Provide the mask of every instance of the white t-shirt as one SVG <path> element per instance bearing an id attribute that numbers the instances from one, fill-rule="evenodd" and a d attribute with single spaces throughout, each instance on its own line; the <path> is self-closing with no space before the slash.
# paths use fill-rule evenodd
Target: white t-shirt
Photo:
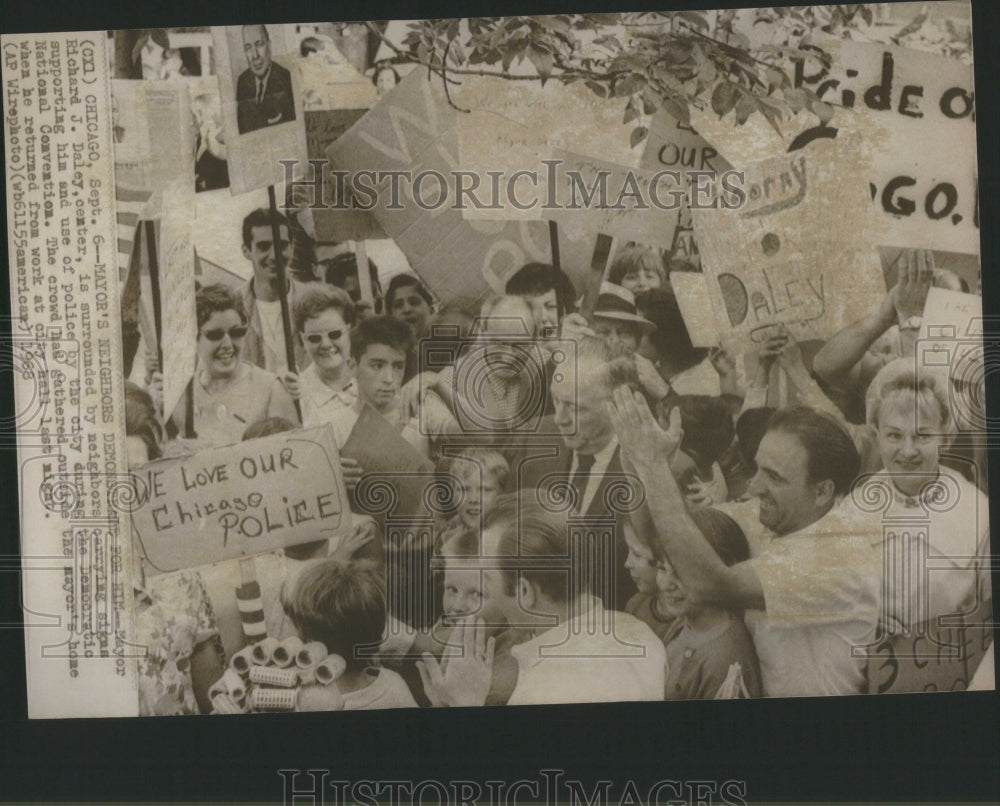
<path id="1" fill-rule="evenodd" d="M 591 598 L 580 614 L 524 643 L 513 646 L 510 651 L 519 664 L 518 682 L 509 700 L 509 705 L 633 701 L 658 701 L 664 698 L 666 654 L 662 641 L 645 623 L 627 613 L 605 610 L 599 600 Z"/>
<path id="2" fill-rule="evenodd" d="M 264 369 L 279 375 L 287 370 L 287 363 L 280 301 L 276 300 L 270 302 L 257 299 L 256 304 L 261 324 L 263 339 L 263 347 L 265 363 Z"/>
<path id="3" fill-rule="evenodd" d="M 780 697 L 858 694 L 865 690 L 865 666 L 867 649 L 874 641 L 878 621 L 881 568 L 877 555 L 871 548 L 873 532 L 880 527 L 878 519 L 841 502 L 817 522 L 796 533 L 771 538 L 749 562 L 759 578 L 764 594 L 765 610 L 746 610 L 745 621 L 753 636 L 760 663 L 765 696 Z"/>

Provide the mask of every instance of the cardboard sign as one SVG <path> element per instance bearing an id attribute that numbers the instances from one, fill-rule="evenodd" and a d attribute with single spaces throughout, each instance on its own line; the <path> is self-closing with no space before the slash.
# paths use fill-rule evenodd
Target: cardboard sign
<path id="1" fill-rule="evenodd" d="M 163 573 L 340 535 L 350 528 L 351 518 L 338 455 L 329 426 L 290 432 L 219 448 L 208 449 L 184 458 L 160 460 L 136 471 L 147 489 L 144 503 L 133 513 L 133 523 L 150 573 Z"/>
<path id="2" fill-rule="evenodd" d="M 262 34 L 259 25 L 212 27 L 214 53 L 218 69 L 223 128 L 227 150 L 231 193 L 236 195 L 285 181 L 285 170 L 280 160 L 304 161 L 306 154 L 303 99 L 299 73 L 286 41 L 284 25 L 266 25 L 266 35 Z M 254 72 L 266 68 L 266 82 Z"/>
<path id="3" fill-rule="evenodd" d="M 981 296 L 932 287 L 928 292 L 924 308 L 920 334 L 921 340 L 959 340 L 967 338 L 981 339 L 983 332 L 983 302 Z"/>
<path id="4" fill-rule="evenodd" d="M 868 693 L 902 693 L 965 690 L 991 645 L 993 636 L 992 613 L 992 598 L 985 598 L 973 612 L 959 616 L 942 616 L 942 624 L 919 624 L 906 635 L 888 636 L 869 649 L 868 670 Z"/>
<path id="5" fill-rule="evenodd" d="M 488 172 L 502 172 L 509 177 L 522 170 L 545 171 L 541 160 L 550 158 L 555 149 L 627 167 L 638 167 L 640 152 L 631 146 L 630 136 L 637 123 L 622 124 L 627 98 L 600 98 L 581 82 L 566 85 L 557 80 L 549 81 L 543 86 L 540 81 L 513 81 L 492 77 L 463 76 L 460 84 L 451 87 L 450 92 L 456 105 L 467 112 L 457 116 L 455 123 L 461 167 L 478 175 L 484 187 L 489 187 Z M 524 218 L 534 215 L 532 211 L 520 211 L 507 202 L 500 210 L 469 208 L 462 213 L 469 219 Z"/>
<path id="6" fill-rule="evenodd" d="M 194 185 L 194 139 L 191 134 L 193 125 L 188 86 L 182 82 L 157 82 L 112 80 L 112 127 L 116 182 L 122 186 L 159 190 L 174 179 L 183 178 Z"/>
<path id="7" fill-rule="evenodd" d="M 780 136 L 760 114 L 754 114 L 744 125 L 736 126 L 733 112 L 721 119 L 710 109 L 692 109 L 692 125 L 738 169 L 783 152 L 809 151 L 818 143 L 836 141 L 851 133 L 862 135 L 851 173 L 863 177 L 869 189 L 869 198 L 885 230 L 879 243 L 979 255 L 978 196 L 973 68 L 933 54 L 875 44 L 838 40 L 820 43 L 834 61 L 830 70 L 811 59 L 788 65 L 797 86 L 810 88 L 834 107 L 834 118 L 822 126 L 814 114 L 803 110 L 791 120 L 782 122 Z"/>
<path id="8" fill-rule="evenodd" d="M 692 215 L 705 274 L 709 279 L 710 295 L 719 326 L 728 325 L 736 335 L 763 342 L 778 324 L 789 328 L 795 340 L 824 339 L 865 315 L 886 291 L 876 244 L 878 230 L 873 225 L 862 179 L 848 170 L 851 158 L 850 141 L 821 144 L 808 153 L 791 154 L 752 165 L 745 170 L 746 203 L 736 209 L 694 209 Z M 833 231 L 818 238 L 816 229 L 826 224 L 844 228 L 840 240 Z"/>
<path id="9" fill-rule="evenodd" d="M 692 128 L 674 118 L 664 110 L 659 110 L 651 119 L 641 166 L 654 171 L 663 170 L 678 171 L 686 178 L 689 171 L 713 171 L 719 174 L 732 169 L 731 165 L 708 141 Z M 671 249 L 671 258 L 684 260 L 697 267 L 701 261 L 693 229 L 690 210 L 685 197 L 684 203 L 680 206 Z"/>
<path id="10" fill-rule="evenodd" d="M 561 230 L 574 237 L 590 232 L 598 232 L 626 241 L 635 241 L 645 245 L 668 249 L 672 248 L 679 212 L 677 193 L 684 187 L 675 178 L 656 171 L 631 168 L 594 158 L 554 149 L 550 156 L 559 163 L 555 170 L 556 209 L 544 211 L 553 220 L 558 222 Z"/>
<path id="11" fill-rule="evenodd" d="M 194 254 L 191 231 L 194 206 L 194 188 L 185 180 L 176 180 L 164 191 L 158 249 L 160 305 L 164 338 L 162 338 L 164 411 L 170 413 L 174 410 L 195 370 L 198 328 L 195 299 Z"/>
<path id="12" fill-rule="evenodd" d="M 303 211 L 312 215 L 316 236 L 319 241 L 335 241 L 379 239 L 386 237 L 374 216 L 368 211 L 352 209 L 347 199 L 342 199 L 339 208 L 319 206 L 315 209 Z M 367 107 L 354 109 L 328 109 L 305 112 L 307 153 L 310 160 L 323 160 L 323 187 L 332 187 L 334 183 L 329 162 L 326 158 L 327 149 L 368 111 Z"/>
<path id="13" fill-rule="evenodd" d="M 675 271 L 670 274 L 670 284 L 675 294 L 686 329 L 694 347 L 715 347 L 719 342 L 719 332 L 710 298 L 710 287 L 708 277 L 702 273 L 683 271 Z"/>
<path id="14" fill-rule="evenodd" d="M 454 299 L 479 300 L 491 291 L 502 292 L 507 279 L 527 262 L 551 260 L 547 225 L 540 221 L 466 221 L 456 206 L 457 197 L 451 172 L 458 169 L 458 150 L 455 128 L 455 111 L 422 71 L 414 71 L 327 150 L 332 167 L 356 175 L 363 171 L 373 189 L 373 213 L 388 236 L 395 240 L 412 267 L 442 303 Z M 410 171 L 414 177 L 422 174 L 427 181 L 409 183 L 392 177 L 397 171 Z M 445 204 L 436 205 L 441 194 L 447 195 Z"/>
<path id="15" fill-rule="evenodd" d="M 435 478 L 433 464 L 404 439 L 392 425 L 371 408 L 365 406 L 342 450 L 342 455 L 356 460 L 365 471 L 365 476 L 355 491 L 353 510 L 376 517 L 381 522 L 384 517 L 418 513 L 422 508 L 423 494 L 428 484 Z M 367 486 L 365 479 L 369 482 L 384 480 L 393 488 L 395 502 L 388 501 L 382 493 L 384 485 L 373 488 Z"/>

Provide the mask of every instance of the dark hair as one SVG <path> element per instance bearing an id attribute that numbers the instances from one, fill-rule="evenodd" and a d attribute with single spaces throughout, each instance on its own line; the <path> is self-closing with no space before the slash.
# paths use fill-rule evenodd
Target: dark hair
<path id="1" fill-rule="evenodd" d="M 653 249 L 647 246 L 633 244 L 623 248 L 616 255 L 609 270 L 607 280 L 617 285 L 622 285 L 622 281 L 628 273 L 639 271 L 643 267 L 650 269 L 659 277 L 662 287 L 667 285 L 667 277 L 661 256 Z"/>
<path id="2" fill-rule="evenodd" d="M 395 296 L 400 289 L 409 286 L 413 286 L 429 306 L 433 306 L 433 298 L 421 281 L 417 276 L 410 274 L 398 274 L 392 278 L 385 295 L 386 312 L 391 314 Z"/>
<path id="3" fill-rule="evenodd" d="M 352 252 L 338 254 L 330 259 L 320 279 L 327 284 L 343 289 L 345 286 L 346 278 L 350 276 L 358 277 L 357 259 L 356 254 Z M 381 296 L 381 287 L 376 264 L 368 258 L 368 269 L 373 292 L 376 297 Z M 331 245 L 324 243 L 318 243 L 317 247 Z M 352 297 L 353 302 L 359 301 Z"/>
<path id="4" fill-rule="evenodd" d="M 351 357 L 358 362 L 370 346 L 379 344 L 386 345 L 407 354 L 412 350 L 414 341 L 412 332 L 407 324 L 399 319 L 386 315 L 379 315 L 362 320 L 351 332 Z"/>
<path id="5" fill-rule="evenodd" d="M 529 297 L 543 295 L 554 289 L 563 314 L 576 311 L 577 292 L 570 278 L 560 269 L 556 269 L 550 264 L 534 262 L 525 265 L 508 280 L 505 286 L 505 294 Z"/>
<path id="6" fill-rule="evenodd" d="M 374 563 L 364 561 L 348 563 L 329 558 L 308 565 L 301 571 L 290 592 L 282 591 L 282 604 L 303 642 L 321 641 L 329 652 L 344 657 L 349 670 L 362 669 L 368 665 L 368 659 L 361 650 L 367 647 L 376 648 L 382 639 L 386 622 L 386 586 L 382 575 Z"/>
<path id="7" fill-rule="evenodd" d="M 349 328 L 355 324 L 355 306 L 346 292 L 339 288 L 322 285 L 310 286 L 296 301 L 293 313 L 296 332 L 302 333 L 307 320 L 318 316 L 327 310 L 337 310 Z"/>
<path id="8" fill-rule="evenodd" d="M 156 411 L 151 396 L 143 389 L 131 382 L 125 381 L 125 418 L 126 436 L 139 436 L 146 445 L 149 461 L 160 458 L 162 454 L 160 443 L 162 439 L 162 429 L 156 417 Z"/>
<path id="9" fill-rule="evenodd" d="M 749 467 L 756 468 L 755 456 L 761 441 L 768 429 L 769 422 L 776 409 L 769 407 L 747 409 L 742 413 L 736 423 L 736 431 L 740 454 Z"/>
<path id="10" fill-rule="evenodd" d="M 239 316 L 244 326 L 248 323 L 248 317 L 241 296 L 228 286 L 221 283 L 204 286 L 196 292 L 196 319 L 199 330 L 206 323 L 213 313 L 231 310 L 235 310 Z"/>
<path id="11" fill-rule="evenodd" d="M 672 291 L 661 288 L 647 290 L 636 296 L 636 307 L 640 314 L 656 325 L 656 330 L 649 336 L 651 344 L 659 356 L 666 358 L 673 364 L 688 368 L 694 366 L 704 359 L 707 350 L 696 348 L 692 344 L 676 298 Z"/>
<path id="12" fill-rule="evenodd" d="M 520 494 L 514 493 L 499 496 L 493 508 L 484 516 L 484 529 L 502 526 L 497 552 L 499 556 L 516 558 L 521 562 L 534 559 L 551 563 L 553 559 L 570 557 L 574 566 L 583 559 L 582 552 L 574 550 L 571 555 L 567 522 L 565 516 L 548 511 L 538 504 L 534 490 L 523 490 Z M 505 593 L 509 596 L 515 595 L 520 575 L 555 602 L 566 602 L 569 596 L 568 575 L 565 569 L 532 570 L 528 567 L 501 570 Z M 586 579 L 586 575 L 573 573 L 578 579 Z"/>
<path id="13" fill-rule="evenodd" d="M 256 227 L 272 227 L 272 214 L 270 210 L 263 208 L 257 208 L 249 213 L 243 220 L 242 229 L 242 233 L 243 245 L 249 249 L 252 239 L 252 230 Z M 277 212 L 273 214 L 277 217 L 278 225 L 287 227 L 289 232 L 290 238 L 292 230 L 288 218 L 284 215 Z"/>
<path id="14" fill-rule="evenodd" d="M 788 409 L 779 409 L 771 416 L 766 432 L 779 431 L 795 436 L 807 453 L 807 466 L 810 482 L 814 483 L 828 479 L 833 482 L 835 496 L 845 495 L 850 489 L 860 469 L 860 457 L 852 439 L 833 416 L 804 406 L 799 406 Z"/>
<path id="15" fill-rule="evenodd" d="M 381 72 L 388 70 L 392 72 L 396 80 L 397 85 L 401 81 L 401 77 L 397 70 L 390 64 L 383 64 L 375 66 L 372 76 L 372 83 L 377 87 L 378 78 Z"/>
<path id="16" fill-rule="evenodd" d="M 250 424 L 245 430 L 242 436 L 242 441 L 265 437 L 280 433 L 296 430 L 299 426 L 283 417 L 268 417 Z"/>
<path id="17" fill-rule="evenodd" d="M 670 411 L 676 407 L 680 407 L 683 433 L 680 449 L 695 458 L 699 466 L 703 468 L 709 467 L 719 459 L 731 445 L 735 432 L 729 407 L 720 398 L 702 395 L 684 395 L 667 398 L 660 407 L 661 416 L 668 422 Z"/>
<path id="18" fill-rule="evenodd" d="M 688 512 L 692 519 L 706 540 L 727 567 L 749 559 L 749 547 L 747 539 L 742 529 L 730 516 L 716 509 L 707 508 Z"/>
<path id="19" fill-rule="evenodd" d="M 322 41 L 316 37 L 312 36 L 308 36 L 303 39 L 300 44 L 300 55 L 304 57 L 311 53 L 322 51 Z"/>

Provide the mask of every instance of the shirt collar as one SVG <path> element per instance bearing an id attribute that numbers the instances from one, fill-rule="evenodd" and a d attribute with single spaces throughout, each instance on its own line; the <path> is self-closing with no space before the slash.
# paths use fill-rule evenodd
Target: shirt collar
<path id="1" fill-rule="evenodd" d="M 521 669 L 534 667 L 547 657 L 566 657 L 565 654 L 552 652 L 554 647 L 564 647 L 568 642 L 573 640 L 573 632 L 571 626 L 575 620 L 585 625 L 588 620 L 600 630 L 605 618 L 605 612 L 601 600 L 590 594 L 584 594 L 578 601 L 577 606 L 571 606 L 574 615 L 530 639 L 511 647 L 510 652 L 517 660 Z M 586 629 L 575 631 L 585 635 Z"/>
<path id="2" fill-rule="evenodd" d="M 347 406 L 353 406 L 357 398 L 356 382 L 353 377 L 340 389 L 332 389 L 322 381 L 314 364 L 310 364 L 301 373 L 303 392 L 309 396 L 310 400 L 317 408 L 321 408 L 333 400 L 338 399 Z"/>

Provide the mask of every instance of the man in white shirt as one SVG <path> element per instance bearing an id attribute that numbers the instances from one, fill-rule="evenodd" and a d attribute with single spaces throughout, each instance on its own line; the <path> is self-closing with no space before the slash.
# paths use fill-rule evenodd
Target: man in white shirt
<path id="1" fill-rule="evenodd" d="M 759 658 L 766 696 L 808 696 L 861 693 L 865 687 L 866 648 L 874 642 L 879 613 L 880 569 L 877 556 L 870 550 L 873 523 L 842 503 L 857 476 L 860 460 L 852 441 L 831 416 L 803 407 L 775 412 L 756 454 L 758 469 L 748 491 L 757 497 L 758 518 L 765 531 L 764 543 L 750 560 L 726 567 L 693 523 L 667 464 L 680 443 L 680 412 L 673 411 L 669 430 L 663 431 L 643 402 L 627 389 L 617 389 L 612 418 L 626 458 L 647 488 L 646 500 L 661 543 L 690 596 L 697 601 L 744 609 Z"/>
<path id="2" fill-rule="evenodd" d="M 270 211 L 261 208 L 253 211 L 244 219 L 242 228 L 243 254 L 252 264 L 254 276 L 243 285 L 240 291 L 249 320 L 242 359 L 282 377 L 288 369 L 279 294 L 280 290 L 278 280 L 273 239 L 272 217 Z M 291 245 L 287 219 L 278 213 L 280 246 L 286 273 L 286 292 L 290 312 L 294 309 L 297 301 L 306 289 L 291 279 L 288 268 L 291 256 Z M 310 361 L 301 342 L 293 338 L 296 366 L 300 372 Z"/>
<path id="3" fill-rule="evenodd" d="M 648 626 L 629 614 L 607 610 L 588 592 L 580 569 L 581 553 L 564 518 L 540 508 L 532 491 L 502 497 L 489 515 L 482 537 L 482 556 L 468 560 L 483 569 L 482 613 L 496 613 L 525 639 L 509 648 L 517 663 L 517 681 L 508 704 L 545 704 L 626 701 L 654 701 L 663 699 L 666 655 L 662 642 Z M 495 640 L 484 640 L 487 624 L 470 617 L 457 633 L 461 645 L 443 666 L 426 654 L 420 668 L 427 692 L 434 704 L 483 705 L 493 676 Z"/>

